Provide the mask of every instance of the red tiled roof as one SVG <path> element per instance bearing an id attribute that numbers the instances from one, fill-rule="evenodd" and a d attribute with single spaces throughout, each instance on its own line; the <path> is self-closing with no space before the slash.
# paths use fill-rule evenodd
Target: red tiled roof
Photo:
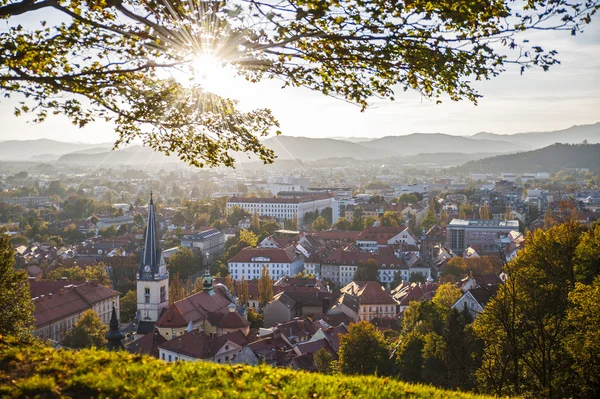
<path id="1" fill-rule="evenodd" d="M 355 231 L 331 230 L 325 231 L 312 231 L 307 233 L 319 239 L 326 240 L 354 241 L 356 240 L 360 233 L 361 232 Z"/>
<path id="2" fill-rule="evenodd" d="M 191 320 L 194 323 L 208 318 L 210 312 L 229 312 L 228 307 L 231 301 L 225 292 L 226 291 L 217 286 L 213 290 L 213 296 L 206 291 L 201 291 L 188 297 L 174 303 L 163 314 L 156 323 L 156 327 L 168 327 L 175 328 L 186 327 Z"/>
<path id="3" fill-rule="evenodd" d="M 403 226 L 397 226 L 393 227 L 389 226 L 373 226 L 367 228 L 360 233 L 356 240 L 359 241 L 376 241 L 380 245 L 387 244 L 389 240 L 399 234 L 407 228 Z"/>
<path id="4" fill-rule="evenodd" d="M 160 349 L 165 349 L 176 353 L 192 357 L 198 359 L 206 359 L 212 357 L 229 341 L 241 346 L 248 345 L 248 340 L 244 334 L 238 330 L 216 337 L 212 337 L 208 336 L 203 332 L 195 330 L 196 331 L 187 332 L 173 339 L 159 345 Z"/>
<path id="5" fill-rule="evenodd" d="M 158 345 L 165 343 L 167 340 L 163 337 L 156 331 L 144 335 L 140 338 L 133 342 L 129 344 L 126 348 L 130 353 L 139 354 L 145 354 L 157 358 L 159 357 Z"/>
<path id="6" fill-rule="evenodd" d="M 365 282 L 353 282 L 342 288 L 342 291 L 359 297 L 361 305 L 384 305 L 389 304 L 396 305 L 397 303 L 393 298 L 378 282 L 372 281 L 367 281 Z"/>
<path id="7" fill-rule="evenodd" d="M 82 282 L 76 285 L 65 284 L 65 282 L 61 280 L 62 288 L 54 282 L 34 281 L 30 281 L 30 292 L 39 294 L 34 300 L 35 309 L 33 315 L 35 319 L 35 327 L 39 328 L 56 322 L 71 316 L 79 314 L 93 307 L 96 303 L 104 301 L 119 295 L 117 291 L 93 282 Z M 46 286 L 38 283 L 53 283 Z M 31 284 L 36 284 L 38 287 L 31 288 Z M 49 293 L 45 294 L 40 294 L 44 291 Z"/>

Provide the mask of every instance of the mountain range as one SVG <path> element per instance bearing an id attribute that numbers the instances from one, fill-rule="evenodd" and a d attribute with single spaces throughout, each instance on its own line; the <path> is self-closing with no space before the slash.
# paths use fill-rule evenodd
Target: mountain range
<path id="1" fill-rule="evenodd" d="M 267 138 L 263 142 L 266 146 L 274 150 L 280 160 L 290 160 L 313 161 L 332 158 L 352 158 L 358 160 L 380 160 L 392 157 L 412 157 L 422 154 L 454 153 L 459 154 L 478 154 L 482 157 L 506 153 L 514 153 L 539 149 L 555 143 L 582 143 L 585 139 L 590 143 L 600 143 L 600 123 L 589 125 L 573 126 L 567 129 L 545 132 L 529 132 L 506 135 L 482 132 L 471 136 L 458 136 L 439 133 L 417 133 L 401 136 L 390 136 L 378 138 L 314 138 L 283 136 Z M 0 142 L 0 161 L 30 161 L 93 164 L 142 164 L 178 161 L 176 156 L 167 157 L 148 148 L 137 146 L 111 151 L 112 143 L 94 144 L 69 143 L 45 139 L 38 140 L 13 140 Z M 239 154 L 239 162 L 256 161 L 255 157 Z M 469 156 L 464 162 L 474 159 Z"/>

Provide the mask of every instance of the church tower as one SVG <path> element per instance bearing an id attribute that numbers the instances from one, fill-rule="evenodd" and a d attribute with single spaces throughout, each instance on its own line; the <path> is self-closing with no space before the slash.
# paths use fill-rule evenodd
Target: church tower
<path id="1" fill-rule="evenodd" d="M 136 277 L 137 281 L 137 316 L 138 322 L 156 322 L 160 316 L 162 309 L 168 307 L 169 303 L 169 277 L 163 254 L 158 240 L 154 206 L 152 192 L 150 198 L 147 228 L 145 239 L 145 244 Z"/>

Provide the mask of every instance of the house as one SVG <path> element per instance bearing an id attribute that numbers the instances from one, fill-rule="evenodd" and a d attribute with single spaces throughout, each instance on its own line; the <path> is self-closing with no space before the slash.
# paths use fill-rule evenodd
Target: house
<path id="1" fill-rule="evenodd" d="M 325 328 L 320 328 L 312 337 L 310 341 L 316 341 L 324 339 L 329 343 L 331 348 L 336 354 L 339 352 L 340 342 L 340 335 L 344 335 L 348 333 L 348 327 L 342 323 L 337 326 L 326 325 Z"/>
<path id="2" fill-rule="evenodd" d="M 137 339 L 126 346 L 127 351 L 133 354 L 148 355 L 159 359 L 159 352 L 158 345 L 165 343 L 167 340 L 155 330 L 152 332 L 150 332 L 141 336 L 141 338 Z"/>
<path id="3" fill-rule="evenodd" d="M 421 241 L 420 249 L 421 255 L 424 259 L 429 260 L 434 259 L 434 248 L 437 246 L 441 247 L 445 244 L 446 238 L 446 234 L 445 229 L 440 226 L 436 224 L 429 229 Z"/>
<path id="4" fill-rule="evenodd" d="M 411 302 L 415 301 L 419 302 L 432 300 L 435 295 L 438 285 L 430 281 L 425 283 L 414 283 L 408 284 L 404 282 L 397 287 L 392 292 L 393 298 L 399 303 L 399 313 L 404 312 L 409 306 Z"/>
<path id="5" fill-rule="evenodd" d="M 231 332 L 220 336 L 214 336 L 208 335 L 204 332 L 196 330 L 191 330 L 175 338 L 158 345 L 159 355 L 160 359 L 168 362 L 172 362 L 181 360 L 192 361 L 204 360 L 222 364 L 235 363 L 236 358 L 247 346 L 249 342 L 247 337 L 242 332 L 238 331 Z M 247 357 L 252 352 L 248 349 L 244 355 L 248 364 L 257 364 L 258 362 L 255 356 L 253 360 Z"/>
<path id="6" fill-rule="evenodd" d="M 293 319 L 293 318 L 326 312 L 330 305 L 331 294 L 328 292 L 285 291 L 275 295 L 263 309 L 265 327 L 270 327 L 279 323 L 283 323 Z"/>
<path id="7" fill-rule="evenodd" d="M 274 279 L 278 279 L 284 276 L 294 276 L 302 271 L 304 262 L 302 256 L 296 252 L 295 247 L 291 245 L 285 248 L 254 248 L 248 247 L 241 250 L 228 261 L 228 268 L 231 275 L 234 280 L 240 280 L 243 275 L 246 280 L 258 279 L 261 275 L 263 266 L 266 266 L 270 276 Z"/>
<path id="8" fill-rule="evenodd" d="M 307 318 L 301 318 L 297 317 L 285 323 L 278 324 L 270 328 L 261 328 L 259 332 L 260 336 L 270 335 L 276 331 L 280 332 L 282 337 L 284 337 L 290 345 L 294 346 L 306 341 L 310 340 L 317 331 L 317 327 Z"/>
<path id="9" fill-rule="evenodd" d="M 356 322 L 359 320 L 360 303 L 360 299 L 355 295 L 345 292 L 335 299 L 332 306 L 327 313 L 329 315 L 337 315 L 342 314 L 350 319 L 351 321 Z"/>
<path id="10" fill-rule="evenodd" d="M 364 263 L 372 260 L 376 262 L 378 266 L 379 280 L 383 283 L 391 283 L 395 278 L 396 273 L 405 276 L 408 280 L 408 267 L 403 261 L 394 255 L 389 250 L 387 254 L 382 253 L 383 249 L 376 254 L 362 251 L 358 251 L 353 248 L 337 248 L 328 256 L 324 258 L 321 267 L 323 277 L 339 284 L 346 285 L 352 281 L 360 263 Z"/>
<path id="11" fill-rule="evenodd" d="M 418 242 L 418 240 L 408 228 L 400 226 L 392 227 L 373 226 L 367 228 L 360 233 L 356 240 L 356 244 L 360 249 L 362 251 L 372 251 L 376 252 L 379 248 L 397 244 L 406 244 L 416 246 Z"/>
<path id="12" fill-rule="evenodd" d="M 191 322 L 193 329 L 202 330 L 208 334 L 223 334 L 235 330 L 246 332 L 248 328 L 247 320 L 237 312 L 233 299 L 227 288 L 220 284 L 212 285 L 212 278 L 207 276 L 203 285 L 203 290 L 174 303 L 165 310 L 156 322 L 155 326 L 161 335 L 168 340 L 184 334 Z M 236 313 L 230 316 L 229 312 Z"/>
<path id="13" fill-rule="evenodd" d="M 342 293 L 347 293 L 358 297 L 359 301 L 359 305 L 358 320 L 364 320 L 369 321 L 376 317 L 392 317 L 396 315 L 398 303 L 378 282 L 370 281 L 364 281 L 362 282 L 352 282 L 341 289 Z"/>
<path id="14" fill-rule="evenodd" d="M 30 292 L 35 308 L 33 313 L 34 321 L 34 330 L 33 335 L 41 339 L 48 339 L 59 342 L 63 340 L 65 334 L 73 328 L 76 322 L 83 313 L 89 310 L 96 312 L 103 323 L 108 325 L 113 305 L 118 312 L 120 307 L 119 297 L 120 293 L 95 281 L 81 282 L 55 281 L 29 281 Z"/>
<path id="15" fill-rule="evenodd" d="M 248 346 L 260 362 L 273 366 L 285 364 L 287 365 L 291 358 L 287 353 L 292 350 L 292 346 L 284 339 L 279 331 L 275 331 L 274 333 L 252 342 Z"/>
<path id="16" fill-rule="evenodd" d="M 459 311 L 462 311 L 466 309 L 472 318 L 476 318 L 484 309 L 484 308 L 491 298 L 496 294 L 499 285 L 491 285 L 493 286 L 472 288 L 468 290 L 450 307 Z"/>
<path id="17" fill-rule="evenodd" d="M 479 258 L 479 256 L 476 251 L 475 249 L 470 246 L 464 250 L 462 256 L 462 257 L 466 259 L 475 258 Z"/>

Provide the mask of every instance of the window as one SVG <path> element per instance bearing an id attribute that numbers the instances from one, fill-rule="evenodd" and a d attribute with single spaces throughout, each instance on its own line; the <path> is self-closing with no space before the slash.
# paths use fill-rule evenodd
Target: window
<path id="1" fill-rule="evenodd" d="M 168 355 L 168 361 L 171 362 L 172 360 L 172 356 L 170 355 Z"/>

